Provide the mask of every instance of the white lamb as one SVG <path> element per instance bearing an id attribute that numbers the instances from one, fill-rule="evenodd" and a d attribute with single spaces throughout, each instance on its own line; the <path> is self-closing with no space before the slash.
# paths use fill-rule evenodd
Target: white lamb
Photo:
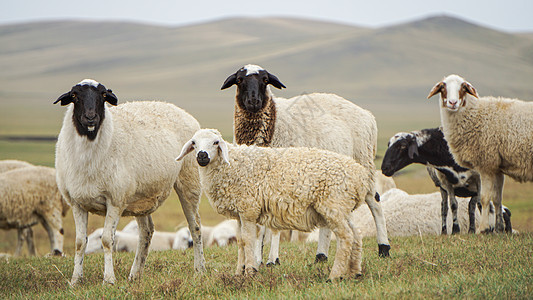
<path id="1" fill-rule="evenodd" d="M 476 170 L 481 176 L 481 194 L 482 216 L 478 231 L 485 232 L 493 230 L 489 224 L 489 207 L 491 200 L 494 204 L 496 216 L 495 230 L 501 233 L 504 229 L 504 225 L 501 205 L 504 180 L 504 174 L 520 182 L 533 181 L 533 103 L 514 99 L 487 97 L 479 98 L 476 89 L 468 82 L 456 75 L 450 75 L 442 81 L 437 83 L 429 93 L 428 98 L 440 94 L 440 113 L 444 136 L 448 143 L 450 151 L 459 165 Z"/>
<path id="2" fill-rule="evenodd" d="M 317 227 L 327 227 L 335 233 L 339 244 L 329 278 L 349 277 L 361 274 L 362 241 L 355 225 L 350 218 L 350 212 L 360 205 L 368 196 L 374 196 L 374 171 L 364 167 L 351 158 L 334 152 L 313 148 L 273 148 L 242 145 L 238 146 L 228 145 L 217 130 L 203 129 L 194 134 L 193 138 L 185 144 L 177 160 L 180 160 L 195 149 L 197 162 L 200 166 L 200 178 L 203 190 L 206 194 L 211 204 L 218 213 L 230 218 L 237 219 L 239 226 L 237 237 L 239 249 L 236 274 L 252 274 L 258 271 L 254 253 L 256 234 L 256 223 L 277 230 L 297 229 L 303 231 L 310 231 Z"/>
<path id="3" fill-rule="evenodd" d="M 226 220 L 214 226 L 202 226 L 202 234 L 204 246 L 208 247 L 216 245 L 219 246 L 226 246 L 235 241 L 236 241 L 237 223 L 235 220 Z M 193 241 L 191 237 L 189 229 L 185 227 L 180 229 L 176 232 L 174 242 L 172 248 L 179 250 L 184 250 L 193 246 Z"/>
<path id="4" fill-rule="evenodd" d="M 68 211 L 69 207 L 62 198 L 56 184 L 56 173 L 53 168 L 38 166 L 31 166 L 11 170 L 0 174 L 0 218 L 0 229 L 18 229 L 20 235 L 22 231 L 19 229 L 29 228 L 40 222 L 47 231 L 50 241 L 51 254 L 61 256 L 63 253 L 63 237 L 64 231 L 62 227 L 62 219 Z M 35 255 L 35 250 L 33 244 L 32 233 L 31 229 L 24 231 L 27 233 L 25 237 L 32 245 L 28 244 L 30 254 Z M 15 256 L 20 255 L 20 249 L 22 245 L 20 236 Z"/>
<path id="5" fill-rule="evenodd" d="M 275 76 L 260 66 L 248 64 L 241 68 L 225 80 L 221 89 L 225 89 L 237 85 L 234 118 L 234 140 L 237 144 L 254 145 L 266 147 L 312 147 L 327 150 L 346 155 L 353 158 L 359 163 L 369 169 L 374 169 L 374 162 L 377 146 L 377 124 L 372 113 L 335 94 L 317 93 L 301 95 L 288 99 L 274 97 L 270 89 L 270 85 L 280 89 L 286 86 Z M 386 230 L 386 224 L 382 214 L 380 205 L 373 194 L 365 199 L 373 213 L 378 233 L 377 237 L 379 256 L 388 256 L 390 247 Z M 321 236 L 316 255 L 317 262 L 326 260 L 329 246 L 330 232 L 326 228 L 321 231 Z M 277 259 L 279 254 L 270 252 L 269 263 L 273 263 L 272 259 Z M 279 234 L 272 239 L 279 242 Z M 273 245 L 271 249 L 277 250 L 278 245 Z"/>
<path id="6" fill-rule="evenodd" d="M 151 215 L 170 194 L 173 187 L 176 191 L 195 241 L 195 255 L 194 266 L 197 271 L 205 271 L 205 266 L 200 231 L 200 218 L 198 211 L 200 188 L 197 169 L 192 158 L 177 163 L 173 160 L 175 153 L 200 126 L 190 114 L 172 104 L 157 102 L 134 102 L 108 108 L 105 102 L 116 106 L 118 99 L 112 92 L 94 80 L 84 80 L 56 100 L 68 106 L 56 147 L 57 184 L 62 194 L 72 207 L 76 228 L 76 249 L 72 285 L 77 283 L 83 278 L 83 261 L 86 245 L 88 212 L 106 216 L 102 238 L 105 259 L 104 283 L 114 284 L 115 280 L 112 258 L 114 235 L 120 216 L 135 216 L 140 228 L 139 241 L 134 261 L 129 276 L 130 281 L 140 278 L 147 255 L 154 228 Z"/>

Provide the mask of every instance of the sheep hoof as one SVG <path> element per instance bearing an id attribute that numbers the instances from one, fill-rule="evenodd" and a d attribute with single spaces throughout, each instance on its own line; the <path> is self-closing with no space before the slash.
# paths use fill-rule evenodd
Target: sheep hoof
<path id="1" fill-rule="evenodd" d="M 60 257 L 64 256 L 62 252 L 60 250 L 56 249 L 54 249 L 52 255 L 55 256 L 60 256 Z"/>
<path id="2" fill-rule="evenodd" d="M 475 234 L 475 227 L 470 227 L 468 233 L 471 234 Z"/>
<path id="3" fill-rule="evenodd" d="M 453 224 L 452 230 L 452 234 L 456 234 L 460 233 L 460 228 L 458 224 Z"/>
<path id="4" fill-rule="evenodd" d="M 279 258 L 275 258 L 277 259 L 273 262 L 269 262 L 265 265 L 268 267 L 272 267 L 276 265 L 280 265 L 280 261 Z"/>
<path id="5" fill-rule="evenodd" d="M 324 262 L 326 262 L 328 258 L 326 257 L 328 256 L 322 253 L 318 253 L 320 254 L 317 254 L 315 259 L 315 263 Z"/>
<path id="6" fill-rule="evenodd" d="M 446 226 L 443 226 L 441 230 L 441 235 L 447 235 L 447 230 Z"/>
<path id="7" fill-rule="evenodd" d="M 384 244 L 378 244 L 378 253 L 380 257 L 390 257 L 389 251 L 390 249 L 390 245 Z"/>
<path id="8" fill-rule="evenodd" d="M 107 285 L 111 286 L 114 285 L 116 280 L 114 279 L 116 278 L 104 278 L 103 282 L 102 283 L 103 285 Z M 131 279 L 131 276 L 130 277 Z"/>
<path id="9" fill-rule="evenodd" d="M 76 278 L 72 278 L 70 282 L 70 284 L 73 288 L 74 287 L 82 285 L 83 281 L 83 277 L 78 277 Z"/>

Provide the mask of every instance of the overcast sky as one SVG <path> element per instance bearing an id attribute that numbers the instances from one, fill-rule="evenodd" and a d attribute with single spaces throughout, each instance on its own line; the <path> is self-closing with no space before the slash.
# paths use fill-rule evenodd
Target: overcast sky
<path id="1" fill-rule="evenodd" d="M 290 16 L 324 20 L 373 27 L 396 24 L 422 18 L 430 15 L 445 14 L 462 18 L 478 24 L 506 31 L 526 31 L 533 32 L 533 0 L 449 0 L 445 1 L 423 0 L 368 0 L 364 1 L 348 0 L 313 0 L 301 1 L 279 0 L 260 1 L 246 0 L 195 0 L 191 1 L 173 0 L 92 0 L 88 1 L 64 0 L 0 0 L 0 24 L 18 23 L 20 22 L 65 19 L 102 20 L 121 20 L 168 25 L 183 25 L 236 16 L 260 17 L 265 16 Z"/>

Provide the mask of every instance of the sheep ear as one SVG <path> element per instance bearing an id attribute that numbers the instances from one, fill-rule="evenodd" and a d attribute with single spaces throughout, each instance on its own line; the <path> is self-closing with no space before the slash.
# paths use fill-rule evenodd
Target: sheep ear
<path id="1" fill-rule="evenodd" d="M 221 90 L 227 89 L 228 88 L 235 84 L 236 84 L 237 73 L 235 73 L 231 75 L 226 79 L 221 88 Z"/>
<path id="2" fill-rule="evenodd" d="M 282 83 L 279 80 L 276 76 L 267 72 L 268 76 L 268 83 L 279 89 L 286 88 L 286 86 Z"/>
<path id="3" fill-rule="evenodd" d="M 189 153 L 193 150 L 194 150 L 193 143 L 192 139 L 188 141 L 182 148 L 180 155 L 174 160 L 179 161 L 184 158 L 183 157 Z"/>
<path id="4" fill-rule="evenodd" d="M 218 146 L 219 144 L 219 148 L 221 151 L 221 155 L 224 161 L 228 164 L 230 164 L 229 159 L 229 154 L 227 145 L 225 141 L 221 140 L 220 139 Z"/>
<path id="5" fill-rule="evenodd" d="M 442 82 L 437 83 L 432 89 L 428 95 L 427 98 L 428 99 L 440 92 L 444 85 L 445 85 L 444 82 L 440 81 Z"/>
<path id="6" fill-rule="evenodd" d="M 419 155 L 418 150 L 418 146 L 416 142 L 417 141 L 411 141 L 408 148 L 408 155 L 410 159 L 413 159 L 414 157 L 414 155 Z"/>
<path id="7" fill-rule="evenodd" d="M 465 81 L 465 82 L 462 83 L 462 87 L 466 93 L 470 94 L 471 95 L 476 98 L 479 98 L 476 90 L 470 83 Z"/>
<path id="8" fill-rule="evenodd" d="M 53 104 L 60 102 L 61 105 L 64 106 L 69 104 L 72 103 L 72 98 L 70 90 L 69 92 L 62 94 Z"/>
<path id="9" fill-rule="evenodd" d="M 112 105 L 116 106 L 118 103 L 118 99 L 114 93 L 113 93 L 111 89 L 107 89 L 106 93 L 105 94 L 105 100 Z"/>

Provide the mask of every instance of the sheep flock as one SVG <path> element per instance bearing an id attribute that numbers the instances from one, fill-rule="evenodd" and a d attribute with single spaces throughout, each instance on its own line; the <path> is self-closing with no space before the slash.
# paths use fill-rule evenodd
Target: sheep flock
<path id="1" fill-rule="evenodd" d="M 260 66 L 247 64 L 225 79 L 222 90 L 236 85 L 233 140 L 225 139 L 217 129 L 203 129 L 195 117 L 173 104 L 156 101 L 121 102 L 114 92 L 95 80 L 86 79 L 74 85 L 54 102 L 66 107 L 55 150 L 55 169 L 15 160 L 0 161 L 0 229 L 16 229 L 18 238 L 14 256 L 20 256 L 26 242 L 29 255 L 36 255 L 32 226 L 42 223 L 50 238 L 50 254 L 74 259 L 70 285 L 84 284 L 83 264 L 85 255 L 102 252 L 104 261 L 103 284 L 116 284 L 113 256 L 114 251 L 136 252 L 127 280 L 140 280 L 150 251 L 194 251 L 194 261 L 191 267 L 201 275 L 209 264 L 204 257 L 204 247 L 237 245 L 235 274 L 252 276 L 263 267 L 263 246 L 269 238 L 271 244 L 267 265 L 280 265 L 280 234 L 289 233 L 291 242 L 301 240 L 317 243 L 315 263 L 326 262 L 331 239 L 338 242 L 328 280 L 355 278 L 362 275 L 362 237 L 375 236 L 381 260 L 394 254 L 395 246 L 388 237 L 416 235 L 503 233 L 518 233 L 512 227 L 510 210 L 504 206 L 503 191 L 505 175 L 519 182 L 533 182 L 533 102 L 479 95 L 474 85 L 457 75 L 446 76 L 432 87 L 427 98 L 438 96 L 441 127 L 397 133 L 390 138 L 380 171 L 376 169 L 377 123 L 371 112 L 335 94 L 314 93 L 287 99 L 275 97 L 270 88 L 286 88 L 279 78 Z M 424 164 L 437 190 L 431 194 L 410 195 L 396 186 L 393 175 L 412 163 Z M 157 231 L 151 216 L 175 190 L 188 224 L 168 232 Z M 198 203 L 203 192 L 214 210 L 227 219 L 216 226 L 203 226 Z M 75 253 L 63 253 L 63 237 L 66 229 L 75 232 Z M 104 226 L 88 233 L 88 213 L 104 216 Z M 64 228 L 61 222 L 71 208 L 76 228 Z M 122 231 L 117 228 L 121 217 L 135 217 Z"/>

